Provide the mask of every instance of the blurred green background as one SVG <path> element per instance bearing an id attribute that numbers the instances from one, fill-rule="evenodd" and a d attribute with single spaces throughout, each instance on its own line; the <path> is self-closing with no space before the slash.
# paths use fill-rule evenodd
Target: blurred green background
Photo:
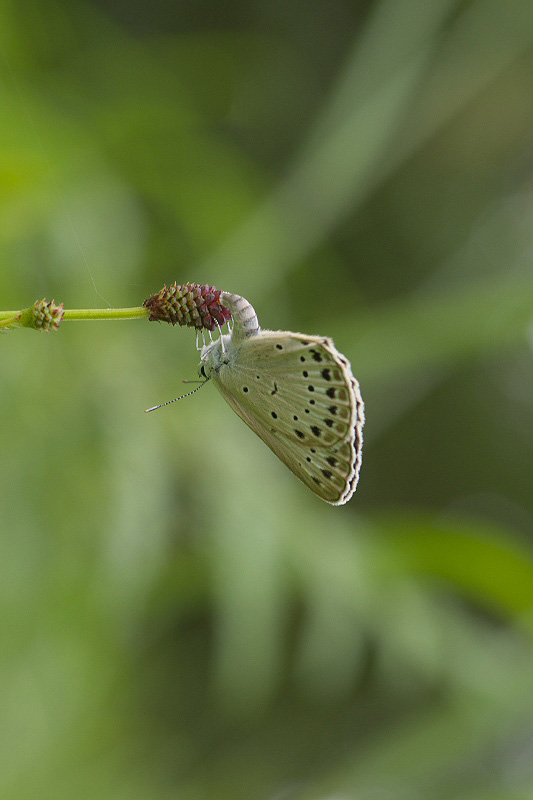
<path id="1" fill-rule="evenodd" d="M 192 330 L 139 322 L 67 322 L 51 336 L 20 329 L 1 336 L 0 607 L 0 797 L 14 798 L 236 800 L 525 800 L 533 797 L 533 225 L 533 3 L 529 0 L 297 0 L 293 1 L 0 0 L 0 308 L 19 309 L 44 296 L 71 307 L 136 306 L 165 283 L 195 281 L 242 294 L 254 304 L 262 326 L 329 335 L 351 360 L 366 402 L 365 450 L 358 492 L 346 507 L 334 508 L 316 499 L 235 416 L 213 387 L 147 417 L 142 410 L 185 391 L 180 379 L 196 377 L 197 354 Z"/>

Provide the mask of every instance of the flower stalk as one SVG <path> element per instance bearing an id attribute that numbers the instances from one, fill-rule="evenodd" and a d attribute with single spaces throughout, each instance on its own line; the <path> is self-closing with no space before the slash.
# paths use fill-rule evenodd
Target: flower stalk
<path id="1" fill-rule="evenodd" d="M 40 307 L 43 303 L 47 305 L 45 301 L 37 301 L 34 305 L 22 310 L 12 311 L 0 311 L 0 328 L 28 327 L 32 329 L 49 331 L 58 329 L 60 324 L 64 320 L 110 320 L 148 318 L 150 312 L 144 307 L 96 309 L 63 309 L 63 303 L 55 308 L 61 308 L 62 312 L 51 310 L 50 313 L 41 312 Z"/>

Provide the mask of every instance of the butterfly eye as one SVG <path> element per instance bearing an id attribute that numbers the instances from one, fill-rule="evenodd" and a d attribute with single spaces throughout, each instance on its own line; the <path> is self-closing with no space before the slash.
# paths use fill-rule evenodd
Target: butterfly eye
<path id="1" fill-rule="evenodd" d="M 204 367 L 204 365 L 202 364 L 199 369 L 199 375 L 203 377 L 203 378 L 207 378 Z"/>

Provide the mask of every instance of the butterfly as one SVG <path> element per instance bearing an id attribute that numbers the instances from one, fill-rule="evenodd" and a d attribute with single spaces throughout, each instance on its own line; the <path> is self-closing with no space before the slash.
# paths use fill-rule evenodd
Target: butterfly
<path id="1" fill-rule="evenodd" d="M 358 383 L 352 374 L 350 362 L 335 348 L 332 339 L 292 332 L 261 330 L 255 310 L 248 301 L 239 295 L 222 292 L 219 301 L 232 313 L 233 323 L 231 332 L 202 347 L 198 374 L 206 380 L 211 380 L 229 405 L 295 475 L 320 498 L 334 505 L 344 504 L 352 497 L 358 481 L 362 454 L 362 430 L 364 423 L 364 406 Z"/>

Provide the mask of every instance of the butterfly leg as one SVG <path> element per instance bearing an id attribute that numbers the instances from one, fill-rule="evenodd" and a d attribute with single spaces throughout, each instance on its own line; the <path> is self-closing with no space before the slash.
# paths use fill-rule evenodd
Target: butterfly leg
<path id="1" fill-rule="evenodd" d="M 204 330 L 198 330 L 197 328 L 196 333 L 196 350 L 201 351 L 206 345 Z M 199 346 L 199 339 L 200 335 L 202 340 L 203 346 Z"/>
<path id="2" fill-rule="evenodd" d="M 221 346 L 222 353 L 225 354 L 226 352 L 222 331 L 220 326 L 218 322 L 216 322 L 219 334 L 219 339 Z"/>

